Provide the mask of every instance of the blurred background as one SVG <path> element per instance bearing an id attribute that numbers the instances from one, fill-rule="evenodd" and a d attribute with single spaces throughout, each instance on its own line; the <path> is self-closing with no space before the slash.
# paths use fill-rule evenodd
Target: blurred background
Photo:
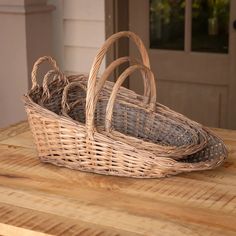
<path id="1" fill-rule="evenodd" d="M 157 79 L 157 96 L 158 101 L 187 116 L 207 126 L 236 129 L 236 0 L 231 0 L 47 0 L 0 0 L 0 83 L 0 128 L 27 118 L 20 98 L 31 86 L 31 80 L 30 75 L 34 61 L 40 56 L 49 55 L 54 56 L 60 67 L 66 74 L 83 73 L 88 74 L 94 57 L 99 48 L 108 36 L 118 31 L 129 30 L 138 34 L 144 42 L 150 57 L 151 67 Z M 101 71 L 112 61 L 116 58 L 125 55 L 138 58 L 139 54 L 133 44 L 126 39 L 122 39 L 109 51 L 103 64 Z M 139 74 L 135 74 L 124 85 L 142 94 L 142 82 Z M 115 80 L 127 65 L 124 65 L 115 72 L 112 79 Z M 43 80 L 39 78 L 39 83 Z"/>

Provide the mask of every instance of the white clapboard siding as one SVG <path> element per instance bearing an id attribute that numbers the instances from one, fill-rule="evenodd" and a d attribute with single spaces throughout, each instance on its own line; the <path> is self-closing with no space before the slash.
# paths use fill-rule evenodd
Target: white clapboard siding
<path id="1" fill-rule="evenodd" d="M 82 20 L 80 19 L 87 20 L 104 21 L 104 0 L 64 0 L 64 19 L 75 19 Z"/>
<path id="2" fill-rule="evenodd" d="M 92 48 L 72 47 L 65 47 L 65 67 L 67 72 L 71 72 L 88 73 L 91 68 L 94 56 L 97 53 L 98 49 Z M 100 71 L 103 71 L 104 69 L 104 63 L 103 63 Z"/>
<path id="3" fill-rule="evenodd" d="M 91 47 L 96 48 L 99 46 L 101 46 L 104 41 L 105 30 L 104 26 L 104 22 L 98 21 L 100 22 L 92 21 L 72 20 L 65 20 L 64 23 L 64 42 L 65 46 L 72 46 L 87 47 Z"/>
<path id="4" fill-rule="evenodd" d="M 64 0 L 63 5 L 63 21 L 64 43 L 64 66 L 66 72 L 81 73 L 89 73 L 93 60 L 98 50 L 101 46 L 105 40 L 105 14 L 104 10 L 105 6 L 104 1 L 106 0 Z M 103 71 L 105 66 L 105 62 L 104 61 L 101 67 L 101 71 Z"/>

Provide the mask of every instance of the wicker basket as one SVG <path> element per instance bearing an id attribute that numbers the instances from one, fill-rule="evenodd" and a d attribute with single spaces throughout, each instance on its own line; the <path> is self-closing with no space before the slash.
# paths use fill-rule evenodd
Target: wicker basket
<path id="1" fill-rule="evenodd" d="M 196 123 L 156 102 L 156 91 L 154 78 L 147 62 L 146 55 L 142 50 L 143 46 L 138 38 L 129 32 L 121 32 L 110 38 L 102 48 L 96 57 L 88 80 L 84 77 L 71 77 L 67 79 L 57 68 L 53 61 L 56 71 L 50 71 L 45 78 L 43 86 L 37 86 L 36 75 L 39 63 L 35 64 L 32 75 L 33 86 L 30 92 L 24 96 L 25 105 L 31 128 L 35 141 L 40 159 L 45 162 L 80 170 L 104 174 L 144 178 L 161 177 L 182 172 L 212 168 L 220 165 L 226 157 L 226 150 L 221 140 Z M 133 63 L 119 78 L 111 91 L 111 83 L 105 82 L 111 70 L 121 62 L 116 61 L 100 80 L 96 80 L 98 70 L 102 59 L 106 51 L 112 42 L 122 36 L 132 37 L 141 50 L 144 65 Z M 144 82 L 144 96 L 140 96 L 123 88 L 117 93 L 122 83 L 129 74 L 138 69 L 142 71 Z M 54 93 L 50 93 L 50 88 L 56 87 Z M 54 75 L 53 80 L 49 83 L 47 79 Z M 173 159 L 182 159 L 178 161 Z"/>

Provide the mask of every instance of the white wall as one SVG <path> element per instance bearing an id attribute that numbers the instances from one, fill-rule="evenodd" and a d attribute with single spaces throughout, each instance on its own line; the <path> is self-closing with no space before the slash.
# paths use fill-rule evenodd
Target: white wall
<path id="1" fill-rule="evenodd" d="M 61 69 L 68 74 L 77 73 L 88 73 L 92 64 L 93 59 L 99 48 L 104 43 L 105 37 L 105 0 L 48 0 L 48 3 L 56 6 L 56 9 L 53 13 L 53 55 L 56 59 Z M 102 65 L 101 71 L 104 70 L 105 61 Z"/>
<path id="2" fill-rule="evenodd" d="M 28 90 L 28 83 L 27 60 L 25 18 L 25 14 L 10 14 L 4 13 L 0 15 L 0 29 L 1 33 L 0 40 L 0 72 L 1 70 L 0 79 L 0 127 L 4 127 L 13 123 L 15 123 L 21 120 L 26 119 L 26 116 L 21 99 L 22 95 Z"/>
<path id="3" fill-rule="evenodd" d="M 47 55 L 52 53 L 51 46 L 51 34 L 52 30 L 51 23 L 51 12 L 53 7 L 46 5 L 46 0 L 29 0 L 25 1 L 21 0 L 14 0 L 8 1 L 4 0 L 0 0 L 0 128 L 26 119 L 26 115 L 21 97 L 30 89 L 30 75 L 33 63 L 37 58 L 43 55 Z"/>
<path id="4" fill-rule="evenodd" d="M 105 5 L 104 0 L 63 0 L 63 31 L 64 39 L 63 37 L 64 63 L 64 68 L 66 72 L 71 73 L 88 73 L 92 64 L 93 59 L 97 52 L 99 47 L 102 45 L 105 39 Z M 104 62 L 101 69 L 103 70 L 105 64 Z"/>
<path id="5" fill-rule="evenodd" d="M 63 69 L 64 71 L 64 39 L 63 20 L 63 15 L 64 9 L 63 4 L 64 0 L 47 0 L 48 4 L 54 5 L 56 8 L 52 13 L 52 30 L 53 28 L 52 36 L 53 46 L 52 44 L 53 55 L 52 55 L 56 60 L 62 71 Z"/>

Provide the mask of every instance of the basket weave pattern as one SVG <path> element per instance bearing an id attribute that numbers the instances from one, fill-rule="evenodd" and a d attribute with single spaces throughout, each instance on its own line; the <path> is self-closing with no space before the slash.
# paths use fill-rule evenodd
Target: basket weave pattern
<path id="1" fill-rule="evenodd" d="M 144 178 L 162 177 L 188 171 L 211 169 L 220 165 L 228 154 L 222 141 L 203 126 L 168 108 L 156 102 L 156 86 L 154 77 L 151 71 L 148 56 L 142 41 L 134 34 L 130 32 L 120 32 L 110 37 L 101 48 L 94 60 L 89 77 L 79 75 L 66 77 L 59 69 L 54 60 L 49 57 L 43 57 L 36 62 L 32 72 L 32 89 L 24 97 L 25 107 L 33 136 L 37 147 L 39 157 L 42 161 L 74 169 L 102 174 Z M 127 57 L 119 58 L 108 66 L 101 78 L 96 78 L 103 58 L 112 43 L 121 37 L 128 37 L 136 43 L 142 58 L 142 63 Z M 139 95 L 120 86 L 127 77 L 137 70 L 142 73 L 144 88 L 144 95 Z M 36 79 L 39 65 L 45 61 L 49 61 L 54 68 L 44 76 L 43 86 L 39 86 Z M 128 61 L 132 65 L 122 73 L 115 83 L 109 82 L 107 80 L 116 67 Z"/>

